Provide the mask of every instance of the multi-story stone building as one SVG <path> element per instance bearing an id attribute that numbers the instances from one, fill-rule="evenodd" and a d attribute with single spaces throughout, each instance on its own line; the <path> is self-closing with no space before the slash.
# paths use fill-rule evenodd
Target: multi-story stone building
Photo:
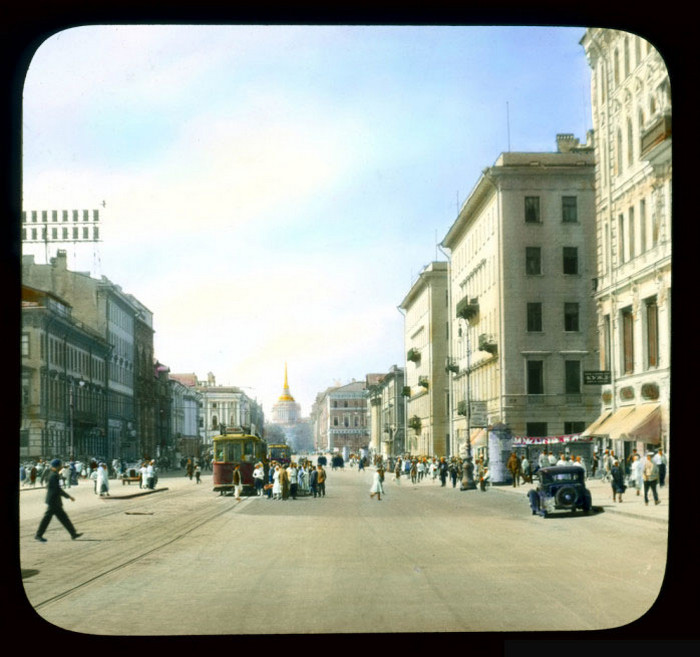
<path id="1" fill-rule="evenodd" d="M 160 450 L 162 421 L 162 402 L 156 395 L 158 375 L 154 375 L 154 342 L 153 313 L 132 295 L 127 295 L 136 312 L 134 316 L 134 410 L 136 434 L 134 441 L 129 440 L 129 453 L 124 456 L 150 459 L 161 456 Z"/>
<path id="2" fill-rule="evenodd" d="M 324 393 L 318 394 L 312 412 L 312 419 L 314 427 L 316 448 L 320 451 L 358 453 L 369 448 L 369 429 L 365 381 L 353 381 L 348 384 L 327 389 Z"/>
<path id="3" fill-rule="evenodd" d="M 486 449 L 487 433 L 482 429 L 496 426 L 513 436 L 525 438 L 571 435 L 581 433 L 598 414 L 599 387 L 584 385 L 584 371 L 598 368 L 595 309 L 592 298 L 591 281 L 595 266 L 595 226 L 594 159 L 591 145 L 581 145 L 570 134 L 557 136 L 558 152 L 546 153 L 505 152 L 483 172 L 440 245 L 449 254 L 450 338 L 453 449 L 464 452 L 468 432 L 473 446 Z"/>
<path id="4" fill-rule="evenodd" d="M 199 417 L 202 396 L 193 386 L 189 386 L 183 383 L 174 376 L 169 377 L 171 408 L 171 429 L 173 440 L 172 456 L 170 460 L 174 463 L 178 461 L 183 457 L 197 457 L 201 456 L 202 441 Z"/>
<path id="5" fill-rule="evenodd" d="M 59 249 L 57 256 L 47 264 L 35 264 L 33 255 L 23 256 L 22 261 L 22 282 L 29 286 L 52 293 L 65 300 L 72 306 L 73 317 L 101 335 L 112 348 L 107 364 L 107 431 L 108 457 L 129 458 L 140 458 L 134 407 L 134 322 L 139 309 L 135 308 L 129 296 L 107 278 L 93 279 L 86 273 L 70 271 L 67 267 L 67 253 Z"/>
<path id="6" fill-rule="evenodd" d="M 107 421 L 107 363 L 111 347 L 102 336 L 73 317 L 71 305 L 53 294 L 22 285 L 21 336 L 21 393 L 20 457 L 33 459 L 58 457 L 67 458 L 101 457 L 107 459 L 115 455 L 106 439 Z"/>
<path id="7" fill-rule="evenodd" d="M 448 267 L 446 262 L 432 262 L 424 268 L 399 307 L 405 314 L 404 339 L 406 351 L 406 384 L 410 389 L 407 405 L 407 429 L 405 450 L 413 454 L 432 456 L 447 456 L 450 450 L 449 383 L 447 374 L 449 325 Z"/>
<path id="8" fill-rule="evenodd" d="M 600 357 L 598 368 L 609 375 L 609 382 L 603 385 L 600 403 L 600 416 L 585 432 L 599 440 L 601 447 L 614 447 L 618 454 L 629 454 L 634 447 L 641 451 L 660 446 L 669 450 L 671 307 L 671 210 L 672 192 L 671 125 L 671 95 L 668 71 L 658 51 L 647 41 L 635 35 L 615 30 L 587 29 L 581 41 L 591 69 L 592 118 L 595 132 L 597 268 L 595 278 L 595 296 Z"/>
<path id="9" fill-rule="evenodd" d="M 262 437 L 264 429 L 264 415 L 262 407 L 256 400 L 250 399 L 240 387 L 216 385 L 215 375 L 209 371 L 206 381 L 197 379 L 194 374 L 171 374 L 170 378 L 189 386 L 194 385 L 196 391 L 200 396 L 199 428 L 202 436 L 202 446 L 205 451 L 212 447 L 212 438 L 221 433 L 222 428 L 239 429 L 247 433 Z"/>
<path id="10" fill-rule="evenodd" d="M 368 411 L 369 417 L 370 443 L 369 455 L 387 457 L 401 455 L 409 451 L 406 445 L 406 402 L 408 389 L 405 385 L 403 369 L 395 365 L 385 374 L 367 374 L 366 379 L 366 392 L 369 403 Z"/>

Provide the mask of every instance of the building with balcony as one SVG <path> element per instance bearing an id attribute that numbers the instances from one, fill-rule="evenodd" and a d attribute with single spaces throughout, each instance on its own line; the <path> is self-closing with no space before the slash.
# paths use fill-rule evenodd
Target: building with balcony
<path id="1" fill-rule="evenodd" d="M 488 428 L 497 425 L 514 437 L 539 438 L 579 434 L 598 414 L 599 387 L 584 384 L 584 371 L 598 368 L 595 308 L 592 297 L 591 279 L 595 270 L 595 208 L 593 148 L 566 134 L 557 136 L 557 151 L 544 153 L 502 152 L 493 166 L 485 168 L 440 245 L 448 257 L 449 324 L 447 328 L 452 453 L 465 453 L 468 434 L 472 448 L 487 449 Z M 434 332 L 442 341 L 445 332 Z"/>
<path id="2" fill-rule="evenodd" d="M 668 71 L 660 54 L 649 42 L 633 34 L 615 30 L 587 29 L 581 41 L 591 70 L 592 119 L 595 133 L 596 171 L 596 195 L 595 204 L 597 255 L 594 296 L 596 307 L 599 360 L 596 368 L 607 373 L 609 382 L 602 386 L 599 402 L 599 417 L 585 431 L 604 447 L 614 447 L 617 454 L 627 455 L 635 448 L 642 452 L 659 446 L 669 451 L 671 323 L 671 240 L 672 174 L 671 91 Z"/>
<path id="3" fill-rule="evenodd" d="M 409 422 L 405 438 L 405 451 L 414 455 L 431 456 L 446 456 L 450 454 L 450 403 L 448 369 L 448 340 L 449 324 L 448 266 L 446 262 L 432 262 L 424 268 L 399 306 L 404 315 L 404 344 L 406 351 L 405 385 L 408 389 L 406 397 L 406 416 Z"/>
<path id="4" fill-rule="evenodd" d="M 384 374 L 367 374 L 366 379 L 366 392 L 369 405 L 370 448 L 369 453 L 370 457 L 379 456 L 384 458 L 406 454 L 406 409 L 408 389 L 405 384 L 404 369 L 394 365 Z"/>

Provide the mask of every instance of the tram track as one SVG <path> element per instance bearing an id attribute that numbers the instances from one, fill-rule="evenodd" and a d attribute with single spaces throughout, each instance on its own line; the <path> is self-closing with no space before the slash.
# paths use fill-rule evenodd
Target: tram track
<path id="1" fill-rule="evenodd" d="M 75 517 L 85 535 L 90 538 L 80 539 L 66 551 L 46 553 L 46 545 L 28 543 L 22 557 L 22 571 L 32 574 L 24 580 L 26 595 L 36 611 L 76 595 L 87 587 L 116 573 L 141 563 L 235 509 L 236 505 L 229 504 L 231 498 L 217 498 L 216 508 L 212 508 L 210 499 L 192 498 L 192 504 L 182 513 L 182 501 L 193 495 L 191 490 L 173 490 L 167 497 L 156 496 L 148 501 L 141 497 L 139 505 L 129 500 L 129 506 L 125 508 L 122 501 L 114 499 L 104 502 L 109 505 L 120 505 L 111 509 L 97 512 L 93 510 Z M 23 539 L 29 542 L 33 537 L 24 532 Z M 136 523 L 133 529 L 128 528 L 132 521 Z M 106 523 L 110 528 L 107 533 L 104 529 Z M 49 577 L 49 571 L 59 574 Z"/>

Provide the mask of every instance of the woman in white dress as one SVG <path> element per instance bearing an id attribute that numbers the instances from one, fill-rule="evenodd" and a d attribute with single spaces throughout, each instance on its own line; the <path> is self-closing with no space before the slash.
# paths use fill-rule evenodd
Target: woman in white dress
<path id="1" fill-rule="evenodd" d="M 636 495 L 639 496 L 640 492 L 643 488 L 643 464 L 639 456 L 640 455 L 635 455 L 631 465 L 630 482 L 636 489 Z"/>
<path id="2" fill-rule="evenodd" d="M 100 496 L 109 496 L 109 482 L 108 469 L 106 463 L 101 463 L 97 470 L 97 476 L 96 489 Z"/>
<path id="3" fill-rule="evenodd" d="M 282 493 L 282 487 L 280 479 L 280 467 L 276 466 L 273 476 L 273 482 L 272 495 L 273 499 L 281 499 Z"/>
<path id="4" fill-rule="evenodd" d="M 370 489 L 370 497 L 374 497 L 376 495 L 378 500 L 381 500 L 381 496 L 384 492 L 382 483 L 383 475 L 383 471 L 380 467 L 375 471 L 372 485 Z"/>

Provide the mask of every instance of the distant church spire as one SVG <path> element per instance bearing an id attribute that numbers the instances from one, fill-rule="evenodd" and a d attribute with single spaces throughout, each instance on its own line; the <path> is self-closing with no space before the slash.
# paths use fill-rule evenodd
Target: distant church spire
<path id="1" fill-rule="evenodd" d="M 288 383 L 287 364 L 285 361 L 285 368 L 284 383 L 283 392 L 281 396 L 279 397 L 278 401 L 289 401 L 293 402 L 295 401 L 290 392 Z"/>

